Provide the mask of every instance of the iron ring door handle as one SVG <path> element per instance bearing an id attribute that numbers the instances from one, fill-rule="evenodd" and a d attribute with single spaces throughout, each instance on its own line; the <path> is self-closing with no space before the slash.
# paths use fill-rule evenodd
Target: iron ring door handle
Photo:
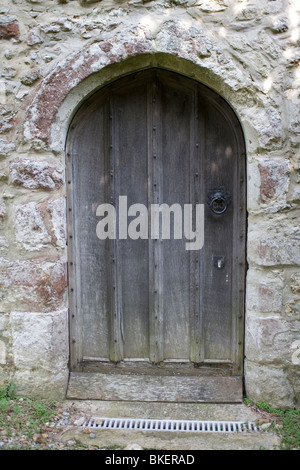
<path id="1" fill-rule="evenodd" d="M 207 201 L 212 212 L 219 215 L 219 214 L 223 214 L 227 209 L 231 201 L 231 196 L 229 191 L 223 186 L 212 189 L 209 193 L 208 192 Z"/>

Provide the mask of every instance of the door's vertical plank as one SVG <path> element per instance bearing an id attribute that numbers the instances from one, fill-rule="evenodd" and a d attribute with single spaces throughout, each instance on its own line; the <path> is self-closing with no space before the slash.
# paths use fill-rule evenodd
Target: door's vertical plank
<path id="1" fill-rule="evenodd" d="M 123 355 L 122 323 L 121 308 L 121 290 L 120 265 L 119 244 L 117 238 L 110 240 L 110 255 L 111 277 L 108 286 L 108 294 L 110 301 L 111 336 L 110 347 L 110 359 L 114 362 L 122 361 Z M 115 100 L 115 96 L 112 92 L 110 95 L 109 122 L 109 150 L 110 172 L 110 202 L 115 207 L 116 215 L 116 223 L 119 210 L 119 180 L 120 176 L 119 169 L 119 156 L 117 136 L 118 136 L 118 114 Z"/>
<path id="2" fill-rule="evenodd" d="M 241 239 L 244 235 L 243 230 L 243 224 L 240 226 L 241 218 L 241 210 L 243 196 L 240 193 L 239 175 L 240 171 L 240 149 L 235 134 L 235 130 L 237 127 L 237 122 L 232 130 L 232 163 L 231 167 L 232 179 L 232 201 L 233 205 L 232 218 L 232 231 L 235 241 L 232 245 L 232 271 L 231 275 L 232 279 L 231 290 L 231 335 L 232 339 L 231 344 L 231 356 L 233 361 L 235 373 L 238 373 L 239 364 L 237 364 L 237 360 L 241 344 L 238 338 L 239 300 L 242 293 L 240 289 L 239 268 L 239 250 Z M 229 111 L 226 111 L 224 102 L 219 102 L 220 109 L 229 117 Z"/>
<path id="3" fill-rule="evenodd" d="M 199 100 L 198 86 L 195 85 L 193 111 L 194 125 L 193 134 L 191 141 L 192 146 L 191 151 L 192 160 L 191 165 L 191 182 L 190 201 L 193 205 L 194 211 L 197 204 L 204 204 L 204 175 L 203 164 L 205 156 L 204 133 L 205 127 L 201 112 L 201 104 Z M 193 308 L 191 314 L 191 319 L 193 327 L 192 331 L 193 335 L 191 345 L 191 361 L 195 363 L 199 363 L 203 362 L 204 356 L 203 327 L 203 319 L 201 305 L 202 288 L 203 254 L 205 246 L 200 250 L 196 250 L 192 252 L 191 261 L 191 276 L 190 289 Z M 200 223 L 205 224 L 204 220 Z"/>
<path id="4" fill-rule="evenodd" d="M 106 182 L 105 157 L 106 147 L 104 125 L 106 110 L 106 95 L 93 102 L 88 101 L 82 111 L 84 119 L 75 119 L 70 130 L 69 149 L 67 150 L 69 163 L 68 168 L 68 179 L 69 195 L 68 199 L 69 229 L 69 270 L 72 281 L 70 288 L 70 299 L 72 303 L 71 319 L 76 325 L 76 332 L 73 336 L 73 328 L 71 341 L 75 346 L 79 363 L 86 357 L 96 357 L 109 358 L 109 332 L 107 312 L 107 290 L 106 286 L 107 270 L 107 260 L 105 248 L 106 240 L 99 240 L 96 235 L 97 218 L 96 213 L 98 205 L 104 203 Z M 89 328 L 91 324 L 95 325 L 94 329 Z M 93 172 L 89 171 L 92 166 Z"/>
<path id="5" fill-rule="evenodd" d="M 154 266 L 154 240 L 152 239 L 151 218 L 152 220 L 151 208 L 154 203 L 154 191 L 153 184 L 155 159 L 157 159 L 157 149 L 153 147 L 156 144 L 153 139 L 154 106 L 157 99 L 157 94 L 151 79 L 147 86 L 147 146 L 148 168 L 148 219 L 149 223 L 148 232 L 148 241 L 149 277 L 149 343 L 150 347 L 149 356 L 151 362 L 156 363 L 158 362 L 158 357 L 156 347 L 156 337 L 155 306 L 156 300 L 154 294 L 155 289 Z"/>
<path id="6" fill-rule="evenodd" d="M 190 262 L 189 285 L 189 300 L 190 322 L 190 360 L 195 363 L 199 363 L 199 341 L 198 328 L 199 316 L 198 301 L 199 286 L 198 282 L 197 265 L 199 252 L 194 250 L 189 253 Z M 190 145 L 189 154 L 190 160 L 189 167 L 189 199 L 188 203 L 192 205 L 194 215 L 196 204 L 195 205 L 199 175 L 197 156 L 198 158 L 198 146 L 196 128 L 196 88 L 192 91 L 193 97 L 191 104 L 190 116 L 191 120 L 190 127 Z M 194 216 L 193 217 L 193 228 L 195 225 Z M 198 287 L 198 292 L 195 288 L 196 284 Z"/>
<path id="7" fill-rule="evenodd" d="M 158 234 L 154 228 L 154 221 L 155 215 L 153 207 L 161 203 L 162 160 L 161 127 L 161 111 L 160 107 L 161 99 L 161 91 L 157 77 L 154 71 L 148 90 L 148 145 L 149 179 L 148 183 L 149 199 L 149 219 L 150 223 L 149 232 L 149 303 L 150 329 L 150 360 L 154 363 L 160 363 L 164 358 L 163 329 L 163 285 L 161 259 L 161 241 Z"/>
<path id="8" fill-rule="evenodd" d="M 233 299 L 237 286 L 234 279 L 233 261 L 232 257 L 236 234 L 233 229 L 233 212 L 236 208 L 236 195 L 234 191 L 233 174 L 236 163 L 234 156 L 235 143 L 231 127 L 224 115 L 218 101 L 209 94 L 205 98 L 205 104 L 203 108 L 205 124 L 205 178 L 206 184 L 205 195 L 215 188 L 223 186 L 231 193 L 232 200 L 224 214 L 214 214 L 207 203 L 206 205 L 204 265 L 203 288 L 203 329 L 205 341 L 205 359 L 212 360 L 232 360 L 232 317 Z M 217 266 L 219 257 L 224 260 L 224 265 Z"/>
<path id="9" fill-rule="evenodd" d="M 191 240 L 186 240 L 183 231 L 184 205 L 188 203 L 190 198 L 191 128 L 194 122 L 192 110 L 192 98 L 191 87 L 188 82 L 181 83 L 173 79 L 170 75 L 165 74 L 160 77 L 162 85 L 162 147 L 163 157 L 162 162 L 163 174 L 162 188 L 163 202 L 170 213 L 169 224 L 170 240 L 166 234 L 162 244 L 163 248 L 161 264 L 163 272 L 164 289 L 163 293 L 164 303 L 164 343 L 165 359 L 171 361 L 190 361 L 190 307 L 190 264 L 191 250 L 186 250 L 186 245 Z M 175 224 L 177 233 L 175 238 Z M 162 219 L 166 217 L 164 212 Z"/>
<path id="10" fill-rule="evenodd" d="M 117 260 L 117 284 L 121 335 L 123 344 L 123 358 L 128 360 L 139 359 L 149 359 L 149 317 L 148 286 L 149 282 L 148 267 L 148 241 L 143 229 L 148 227 L 148 223 L 146 211 L 148 200 L 148 193 L 147 122 L 147 87 L 145 81 L 139 79 L 139 73 L 123 81 L 122 86 L 116 87 L 114 97 L 116 119 L 115 132 L 115 150 L 116 194 L 121 197 L 118 207 L 118 222 L 122 224 L 119 226 L 117 244 L 118 249 Z"/>
<path id="11" fill-rule="evenodd" d="M 197 95 L 197 107 L 198 115 L 197 124 L 199 147 L 198 146 L 199 164 L 199 185 L 200 183 L 199 192 L 199 197 L 204 207 L 204 244 L 199 254 L 199 332 L 200 350 L 199 352 L 201 364 L 205 358 L 205 347 L 204 324 L 205 320 L 204 315 L 204 301 L 205 279 L 205 263 L 206 241 L 206 213 L 207 209 L 206 204 L 206 157 L 207 159 L 206 150 L 206 128 L 204 108 L 205 108 L 204 99 L 198 85 Z"/>
<path id="12" fill-rule="evenodd" d="M 236 165 L 234 171 L 234 189 L 237 201 L 233 220 L 236 242 L 233 247 L 233 261 L 235 269 L 235 277 L 234 282 L 237 286 L 236 290 L 232 294 L 232 329 L 233 333 L 232 350 L 232 354 L 234 359 L 233 368 L 233 374 L 239 375 L 243 375 L 244 339 L 244 316 L 245 306 L 246 262 L 246 182 L 245 171 L 246 160 L 245 143 L 240 124 L 231 110 L 225 109 L 224 110 L 235 124 L 234 129 L 236 142 L 235 151 L 235 157 Z"/>
<path id="13" fill-rule="evenodd" d="M 246 151 L 244 138 L 240 124 L 236 130 L 238 143 L 238 153 L 239 165 L 238 182 L 237 187 L 240 195 L 238 225 L 240 229 L 239 250 L 236 262 L 238 269 L 239 303 L 237 308 L 236 327 L 236 335 L 235 340 L 238 350 L 235 358 L 235 362 L 233 368 L 233 374 L 242 376 L 244 371 L 243 367 L 244 363 L 244 342 L 245 308 L 246 277 L 247 267 L 246 254 L 247 246 L 247 214 L 246 203 L 247 199 L 246 186 Z"/>

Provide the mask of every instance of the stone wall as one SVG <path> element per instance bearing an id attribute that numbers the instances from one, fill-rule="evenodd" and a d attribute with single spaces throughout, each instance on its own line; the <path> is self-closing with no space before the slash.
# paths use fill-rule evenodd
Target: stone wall
<path id="1" fill-rule="evenodd" d="M 14 380 L 20 392 L 56 398 L 64 397 L 68 376 L 68 317 L 65 200 L 66 195 L 64 146 L 69 123 L 80 103 L 98 87 L 123 74 L 151 66 L 159 66 L 185 74 L 211 87 L 227 99 L 238 115 L 244 130 L 247 150 L 248 192 L 248 260 L 245 345 L 245 383 L 247 396 L 254 400 L 265 400 L 276 406 L 299 407 L 300 397 L 299 375 L 300 357 L 300 171 L 299 132 L 300 37 L 299 4 L 296 0 L 102 0 L 2 0 L 0 8 L 0 177 L 1 183 L 0 206 L 0 387 Z"/>

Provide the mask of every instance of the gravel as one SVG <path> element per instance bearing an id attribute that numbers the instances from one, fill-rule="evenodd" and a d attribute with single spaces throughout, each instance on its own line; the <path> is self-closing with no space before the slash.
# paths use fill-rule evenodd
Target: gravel
<path id="1" fill-rule="evenodd" d="M 0 450 L 82 450 L 96 450 L 95 446 L 83 446 L 74 439 L 70 439 L 65 442 L 61 439 L 65 432 L 75 427 L 81 426 L 85 420 L 91 417 L 80 414 L 70 403 L 59 403 L 54 406 L 55 414 L 48 421 L 38 425 L 38 429 L 35 430 L 30 422 L 31 415 L 27 400 L 21 398 L 12 400 L 9 409 L 4 411 L 0 409 L 0 445 Z M 16 406 L 21 410 L 19 418 L 15 416 L 15 411 Z M 89 436 L 91 441 L 97 436 L 89 430 Z"/>

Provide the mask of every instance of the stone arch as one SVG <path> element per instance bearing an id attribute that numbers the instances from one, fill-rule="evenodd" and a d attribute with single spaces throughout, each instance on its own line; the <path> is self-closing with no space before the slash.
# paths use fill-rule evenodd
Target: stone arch
<path id="1" fill-rule="evenodd" d="M 107 83 L 130 73 L 153 67 L 159 67 L 185 75 L 198 81 L 211 88 L 222 96 L 230 104 L 237 114 L 243 127 L 243 109 L 244 96 L 253 93 L 250 79 L 247 75 L 222 48 L 219 43 L 214 43 L 199 27 L 183 25 L 177 21 L 170 21 L 164 24 L 154 39 L 141 27 L 139 31 L 128 31 L 124 41 L 124 32 L 108 39 L 101 38 L 78 51 L 73 52 L 60 62 L 54 68 L 44 79 L 39 90 L 26 111 L 26 119 L 24 127 L 24 135 L 26 139 L 32 142 L 33 146 L 44 147 L 59 153 L 63 151 L 67 129 L 72 117 L 80 105 L 88 96 Z"/>

